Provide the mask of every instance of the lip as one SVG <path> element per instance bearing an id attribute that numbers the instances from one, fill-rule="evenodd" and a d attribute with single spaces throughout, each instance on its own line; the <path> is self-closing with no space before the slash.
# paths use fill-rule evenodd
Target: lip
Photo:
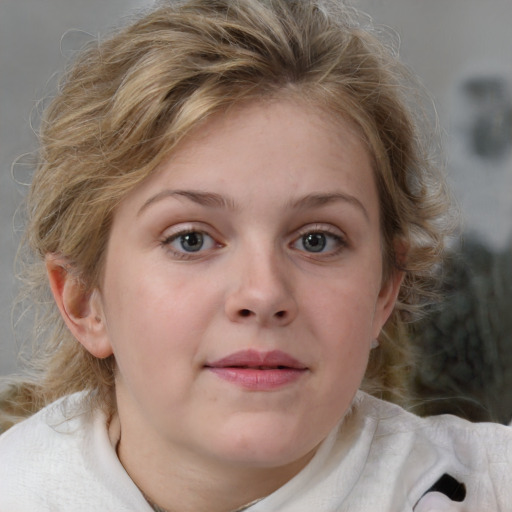
<path id="1" fill-rule="evenodd" d="M 277 389 L 290 384 L 301 378 L 308 370 L 307 366 L 288 354 L 278 350 L 263 352 L 255 350 L 244 350 L 236 352 L 218 360 L 205 364 L 205 368 L 220 378 L 248 390 L 261 391 L 268 391 Z"/>

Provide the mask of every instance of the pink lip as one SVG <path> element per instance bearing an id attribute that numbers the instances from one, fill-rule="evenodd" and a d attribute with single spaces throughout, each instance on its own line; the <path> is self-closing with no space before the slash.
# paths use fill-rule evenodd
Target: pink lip
<path id="1" fill-rule="evenodd" d="M 211 371 L 224 380 L 231 382 L 249 390 L 262 391 L 275 389 L 291 383 L 297 380 L 309 369 L 295 358 L 281 351 L 262 352 L 254 350 L 243 350 L 205 365 L 205 368 Z"/>

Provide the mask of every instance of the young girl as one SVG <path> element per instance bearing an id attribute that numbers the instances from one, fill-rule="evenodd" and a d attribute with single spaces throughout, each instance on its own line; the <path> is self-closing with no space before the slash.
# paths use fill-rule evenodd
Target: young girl
<path id="1" fill-rule="evenodd" d="M 38 327 L 41 337 L 31 377 L 6 384 L 2 403 L 4 428 L 30 415 L 0 436 L 0 512 L 82 511 L 283 512 L 506 510 L 512 502 L 512 432 L 502 425 L 474 425 L 453 417 L 422 419 L 360 390 L 396 398 L 407 353 L 403 323 L 430 296 L 430 283 L 443 246 L 446 194 L 408 105 L 407 75 L 397 60 L 348 9 L 326 0 L 184 0 L 164 4 L 108 39 L 85 50 L 67 76 L 42 121 L 40 158 L 28 199 L 27 243 L 35 256 L 29 276 L 34 296 L 46 313 Z"/>

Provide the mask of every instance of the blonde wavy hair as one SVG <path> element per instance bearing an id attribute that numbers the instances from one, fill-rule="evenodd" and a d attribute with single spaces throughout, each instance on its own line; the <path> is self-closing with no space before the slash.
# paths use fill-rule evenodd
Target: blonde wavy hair
<path id="1" fill-rule="evenodd" d="M 405 275 L 396 309 L 383 331 L 380 348 L 373 351 L 364 384 L 366 390 L 397 401 L 404 389 L 403 377 L 410 360 L 405 324 L 414 312 L 431 299 L 433 276 L 444 245 L 447 196 L 438 166 L 432 161 L 430 147 L 419 138 L 426 125 L 411 114 L 417 86 L 393 50 L 373 35 L 370 20 L 334 0 L 181 0 L 162 3 L 102 41 L 86 47 L 64 77 L 57 94 L 41 120 L 38 163 L 27 199 L 27 225 L 24 243 L 25 283 L 35 307 L 35 346 L 30 371 L 22 378 L 7 380 L 1 399 L 1 424 L 4 428 L 59 397 L 81 389 L 87 391 L 93 407 L 115 408 L 114 390 L 115 356 L 97 360 L 68 331 L 51 296 L 43 260 L 48 253 L 64 256 L 87 290 L 99 287 L 110 226 L 118 203 L 163 161 L 190 130 L 217 112 L 242 102 L 290 96 L 318 107 L 336 119 L 350 119 L 359 126 L 373 159 L 380 200 L 385 278 L 399 265 Z M 396 255 L 397 239 L 407 250 L 405 255 Z"/>

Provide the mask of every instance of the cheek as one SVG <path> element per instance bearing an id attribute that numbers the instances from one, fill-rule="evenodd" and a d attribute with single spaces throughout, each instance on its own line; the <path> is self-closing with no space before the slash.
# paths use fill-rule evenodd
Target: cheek
<path id="1" fill-rule="evenodd" d="M 162 354 L 166 347 L 164 333 L 168 330 L 163 323 L 168 316 L 164 314 L 163 307 L 166 302 L 163 292 L 163 287 L 155 286 L 147 272 L 125 266 L 121 258 L 116 265 L 111 265 L 104 281 L 105 313 L 108 334 L 121 375 L 144 373 L 150 376 L 155 374 L 155 364 L 159 361 L 166 361 Z"/>
<path id="2" fill-rule="evenodd" d="M 322 338 L 329 338 L 338 333 L 341 341 L 349 342 L 351 340 L 358 341 L 370 340 L 372 333 L 372 327 L 378 295 L 378 291 L 370 292 L 376 286 L 368 283 L 364 286 L 360 280 L 340 279 L 336 281 L 325 282 L 312 293 L 307 294 L 307 299 L 310 319 L 320 331 Z"/>
<path id="3" fill-rule="evenodd" d="M 309 310 L 309 323 L 312 327 L 312 337 L 315 343 L 315 348 L 321 356 L 319 360 L 325 371 L 324 375 L 329 381 L 335 395 L 340 386 L 346 385 L 349 389 L 357 389 L 364 375 L 368 360 L 373 332 L 373 322 L 376 300 L 376 294 L 368 294 L 368 287 L 362 287 L 360 282 L 341 281 L 324 285 L 323 291 L 308 295 L 308 300 L 311 306 Z"/>
<path id="4" fill-rule="evenodd" d="M 125 368 L 136 372 L 139 367 L 141 373 L 155 370 L 168 371 L 170 366 L 175 372 L 185 355 L 193 361 L 197 350 L 194 340 L 198 340 L 218 307 L 217 294 L 214 289 L 205 289 L 204 285 L 182 275 L 169 275 L 162 268 L 157 272 L 149 266 L 142 272 L 134 269 L 119 271 L 123 267 L 120 261 L 117 269 L 111 272 L 105 282 L 107 323 L 110 340 L 121 371 Z"/>

